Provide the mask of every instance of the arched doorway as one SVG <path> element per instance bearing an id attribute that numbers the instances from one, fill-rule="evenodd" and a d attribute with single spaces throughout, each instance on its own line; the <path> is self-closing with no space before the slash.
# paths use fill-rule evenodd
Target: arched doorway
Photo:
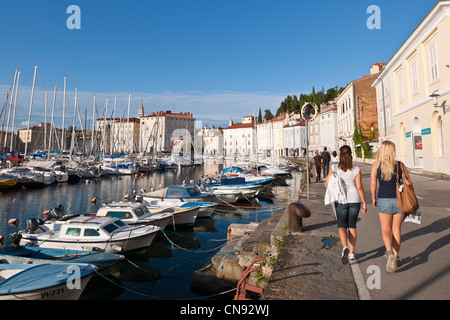
<path id="1" fill-rule="evenodd" d="M 413 163 L 414 167 L 419 168 L 423 168 L 423 149 L 422 140 L 421 127 L 419 119 L 415 116 L 413 123 L 412 141 L 413 157 Z"/>

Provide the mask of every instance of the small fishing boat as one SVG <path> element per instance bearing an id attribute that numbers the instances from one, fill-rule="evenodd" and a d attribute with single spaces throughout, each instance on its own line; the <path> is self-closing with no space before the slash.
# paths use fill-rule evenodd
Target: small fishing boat
<path id="1" fill-rule="evenodd" d="M 0 190 L 9 189 L 10 189 L 16 186 L 18 182 L 18 178 L 16 176 L 12 175 L 4 174 L 0 174 Z"/>
<path id="2" fill-rule="evenodd" d="M 157 200 L 159 205 L 164 205 L 174 207 L 182 204 L 186 202 L 221 202 L 214 194 L 207 192 L 201 192 L 198 188 L 193 185 L 171 185 L 173 186 L 166 187 L 156 191 L 144 193 L 142 194 L 142 198 L 144 203 L 151 204 L 152 201 Z"/>
<path id="3" fill-rule="evenodd" d="M 18 264 L 57 263 L 81 263 L 92 264 L 98 267 L 99 271 L 110 267 L 123 260 L 124 256 L 119 254 L 91 251 L 86 251 L 48 248 L 25 246 L 9 246 L 0 248 L 0 263 Z"/>
<path id="4" fill-rule="evenodd" d="M 96 271 L 96 266 L 89 264 L 63 263 L 53 264 L 0 264 L 0 300 L 78 300 L 87 284 Z"/>
<path id="5" fill-rule="evenodd" d="M 27 220 L 27 229 L 18 231 L 16 236 L 19 240 L 19 245 L 28 246 L 36 246 L 46 248 L 66 249 L 88 251 L 101 251 L 113 253 L 120 253 L 143 250 L 148 247 L 159 232 L 159 228 L 150 225 L 132 226 L 127 225 L 119 219 L 107 217 L 98 217 L 87 215 L 75 215 L 60 219 L 56 221 L 48 221 L 39 223 L 34 217 Z"/>
<path id="6" fill-rule="evenodd" d="M 153 225 L 164 229 L 172 220 L 173 210 L 166 209 L 149 209 L 146 205 L 136 202 L 112 202 L 101 207 L 96 214 L 97 217 L 111 217 L 120 219 L 128 225 Z"/>
<path id="7" fill-rule="evenodd" d="M 188 208 L 197 207 L 199 210 L 199 214 L 198 212 L 197 218 L 206 218 L 211 216 L 214 210 L 218 205 L 218 203 L 212 202 L 188 202 L 181 205 L 180 208 Z"/>

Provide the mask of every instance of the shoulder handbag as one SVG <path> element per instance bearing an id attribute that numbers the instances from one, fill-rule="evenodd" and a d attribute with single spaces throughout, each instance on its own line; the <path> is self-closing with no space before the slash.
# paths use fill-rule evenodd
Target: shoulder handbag
<path id="1" fill-rule="evenodd" d="M 397 206 L 400 211 L 404 213 L 409 213 L 416 212 L 419 208 L 419 204 L 416 196 L 414 191 L 411 186 L 408 186 L 407 184 L 400 181 L 398 171 L 398 161 L 397 164 L 397 173 L 396 188 L 397 202 Z M 403 177 L 405 174 L 405 168 L 402 162 L 402 169 Z"/>

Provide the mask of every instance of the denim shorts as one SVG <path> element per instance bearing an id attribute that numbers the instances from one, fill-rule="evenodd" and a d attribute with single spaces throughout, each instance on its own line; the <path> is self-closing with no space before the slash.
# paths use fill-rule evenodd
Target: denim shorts
<path id="1" fill-rule="evenodd" d="M 397 198 L 379 198 L 377 199 L 378 213 L 394 214 L 398 213 L 405 214 L 399 210 L 397 206 Z"/>
<path id="2" fill-rule="evenodd" d="M 337 202 L 335 202 L 336 215 L 337 215 L 338 228 L 343 228 L 348 229 L 346 228 L 356 229 L 356 224 L 360 209 L 361 205 L 361 203 L 355 203 L 341 204 Z"/>

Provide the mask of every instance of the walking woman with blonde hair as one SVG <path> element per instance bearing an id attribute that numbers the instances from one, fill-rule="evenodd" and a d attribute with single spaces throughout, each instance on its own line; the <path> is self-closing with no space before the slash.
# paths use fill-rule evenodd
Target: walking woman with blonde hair
<path id="1" fill-rule="evenodd" d="M 371 191 L 373 204 L 378 210 L 381 227 L 382 237 L 386 250 L 387 263 L 385 268 L 389 272 L 394 272 L 399 266 L 399 253 L 401 241 L 401 226 L 404 219 L 404 213 L 399 211 L 397 204 L 396 186 L 397 174 L 400 180 L 404 175 L 404 179 L 408 186 L 412 186 L 410 178 L 405 166 L 402 166 L 400 161 L 396 161 L 396 151 L 395 144 L 390 141 L 384 141 L 375 155 L 375 161 L 372 166 L 371 175 Z"/>

